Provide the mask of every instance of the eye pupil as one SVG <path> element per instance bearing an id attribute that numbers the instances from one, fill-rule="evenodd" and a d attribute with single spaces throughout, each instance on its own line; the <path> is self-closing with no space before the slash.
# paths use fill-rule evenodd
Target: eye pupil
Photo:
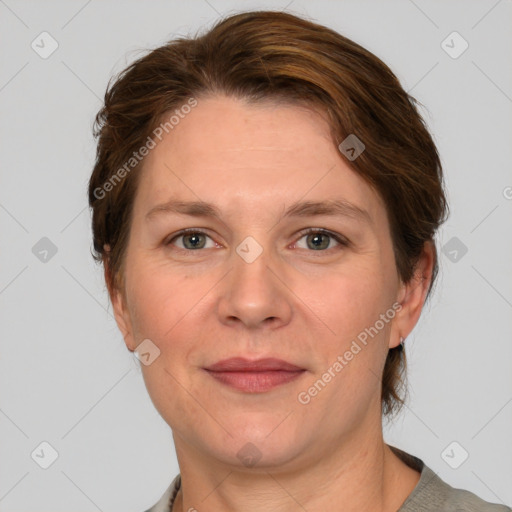
<path id="1" fill-rule="evenodd" d="M 201 234 L 197 233 L 191 233 L 193 234 L 188 234 L 183 236 L 183 242 L 184 246 L 188 249 L 195 249 L 204 247 L 205 243 L 204 237 Z M 188 241 L 192 242 L 189 244 L 186 242 Z"/>
<path id="2" fill-rule="evenodd" d="M 310 235 L 307 237 L 308 241 L 308 245 L 309 247 L 315 249 L 313 250 L 323 249 L 327 248 L 329 245 L 329 235 L 321 233 L 315 233 L 317 234 Z M 311 246 L 309 242 L 311 242 Z"/>

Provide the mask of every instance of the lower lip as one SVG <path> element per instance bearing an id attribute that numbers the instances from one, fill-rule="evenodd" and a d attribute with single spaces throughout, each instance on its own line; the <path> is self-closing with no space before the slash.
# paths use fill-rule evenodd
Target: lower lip
<path id="1" fill-rule="evenodd" d="M 305 372 L 305 370 L 295 371 L 285 371 L 281 370 L 257 372 L 217 372 L 206 370 L 211 376 L 222 383 L 242 391 L 252 393 L 264 392 L 297 379 Z"/>

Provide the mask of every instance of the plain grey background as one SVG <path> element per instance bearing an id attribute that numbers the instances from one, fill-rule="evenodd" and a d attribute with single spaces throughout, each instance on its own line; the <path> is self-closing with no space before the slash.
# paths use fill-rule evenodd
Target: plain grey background
<path id="1" fill-rule="evenodd" d="M 512 504 L 512 246 L 512 136 L 511 1 L 450 1 L 225 1 L 221 0 L 159 1 L 29 1 L 0 0 L 1 65 L 0 70 L 0 135 L 2 159 L 0 197 L 1 248 L 0 255 L 0 512 L 143 511 L 157 501 L 178 471 L 170 429 L 155 410 L 146 391 L 136 359 L 127 350 L 112 317 L 101 270 L 92 260 L 89 210 L 86 199 L 86 186 L 96 152 L 91 129 L 109 78 L 141 54 L 178 35 L 194 34 L 198 28 L 210 26 L 220 15 L 258 8 L 285 9 L 328 25 L 373 51 L 393 69 L 405 88 L 427 107 L 422 110 L 437 143 L 445 169 L 451 215 L 439 234 L 441 268 L 437 288 L 414 333 L 407 340 L 410 398 L 402 414 L 385 431 L 387 441 L 420 457 L 450 485 L 468 489 L 490 502 Z M 52 462 L 52 449 L 59 455 L 46 470 L 40 466 Z"/>

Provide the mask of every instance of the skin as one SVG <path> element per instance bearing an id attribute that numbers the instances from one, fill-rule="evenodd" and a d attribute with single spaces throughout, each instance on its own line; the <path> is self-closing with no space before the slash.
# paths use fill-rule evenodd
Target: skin
<path id="1" fill-rule="evenodd" d="M 410 333 L 419 318 L 431 277 L 434 253 L 427 243 L 413 279 L 403 284 L 397 274 L 386 208 L 378 194 L 352 170 L 331 140 L 324 116 L 302 107 L 269 102 L 254 104 L 223 96 L 198 98 L 198 104 L 146 157 L 134 205 L 131 229 L 124 262 L 122 288 L 109 290 L 117 322 L 129 351 L 150 338 L 161 353 L 149 366 L 141 365 L 145 383 L 155 407 L 172 429 L 183 484 L 173 510 L 222 511 L 330 511 L 334 502 L 344 511 L 396 511 L 417 484 L 420 475 L 397 458 L 383 441 L 380 398 L 382 373 L 387 351 Z M 232 356 L 281 358 L 306 370 L 298 379 L 263 393 L 244 393 L 216 381 L 202 368 Z M 298 402 L 297 395 L 314 384 L 364 329 L 373 325 L 396 302 L 402 306 L 391 321 L 306 405 Z M 283 217 L 283 212 L 296 201 L 322 201 L 340 198 L 368 211 L 369 221 L 347 216 L 310 215 L 303 217 Z M 145 218 L 148 211 L 170 200 L 211 202 L 221 211 L 221 219 L 160 212 Z M 323 228 L 348 239 L 346 246 L 327 236 L 325 249 L 316 249 L 308 235 L 300 234 L 306 228 Z M 264 251 L 250 264 L 238 255 L 236 247 L 250 235 Z M 246 467 L 236 455 L 250 441 L 262 456 L 254 467 Z M 190 249 L 192 236 L 173 238 L 184 227 L 204 231 L 204 248 Z"/>

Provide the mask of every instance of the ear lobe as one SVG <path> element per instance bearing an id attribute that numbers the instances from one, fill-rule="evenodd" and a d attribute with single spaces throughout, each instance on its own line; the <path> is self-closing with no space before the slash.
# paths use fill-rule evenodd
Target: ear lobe
<path id="1" fill-rule="evenodd" d="M 415 268 L 414 274 L 408 283 L 402 283 L 397 301 L 401 304 L 401 308 L 397 313 L 394 320 L 389 343 L 389 348 L 393 348 L 399 345 L 401 337 L 406 339 L 417 323 L 421 314 L 432 279 L 433 270 L 435 263 L 435 248 L 432 241 L 427 241 L 419 258 Z"/>

